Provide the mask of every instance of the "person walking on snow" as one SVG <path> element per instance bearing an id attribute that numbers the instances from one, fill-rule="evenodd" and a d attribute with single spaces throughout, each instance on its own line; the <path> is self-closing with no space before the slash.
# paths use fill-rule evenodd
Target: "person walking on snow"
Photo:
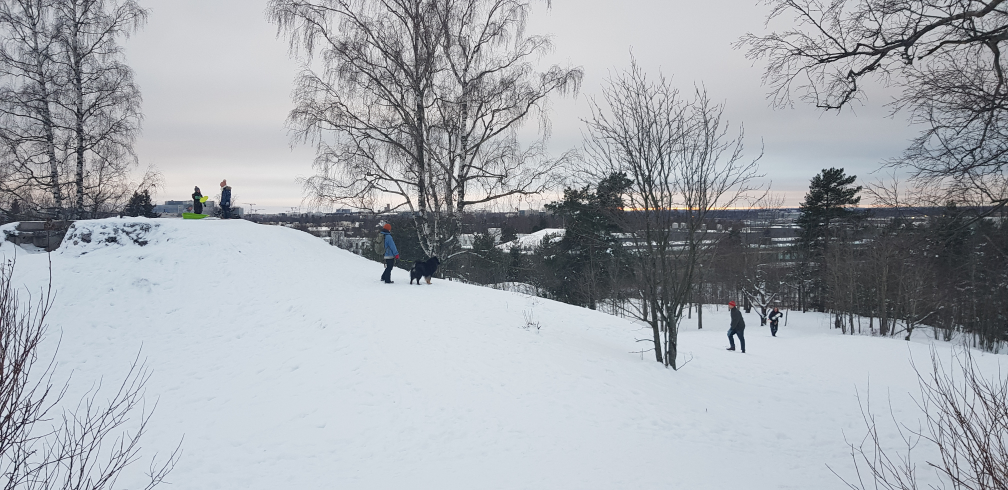
<path id="1" fill-rule="evenodd" d="M 738 310 L 734 301 L 730 301 L 728 306 L 730 307 L 731 321 L 730 328 L 727 334 L 730 342 L 730 346 L 727 350 L 732 351 L 736 350 L 733 335 L 737 335 L 739 340 L 742 353 L 745 353 L 745 346 L 744 333 L 745 323 L 741 312 Z"/>
<path id="2" fill-rule="evenodd" d="M 385 223 L 381 232 L 384 237 L 384 258 L 386 267 L 381 277 L 381 280 L 388 284 L 394 283 L 391 279 L 391 272 L 399 255 L 390 231 L 391 229 L 391 224 Z"/>
<path id="3" fill-rule="evenodd" d="M 195 191 L 192 196 L 194 202 L 193 209 L 194 214 L 202 214 L 203 210 L 202 195 L 200 190 L 198 186 L 195 186 Z"/>
<path id="4" fill-rule="evenodd" d="M 776 306 L 773 310 L 768 317 L 770 321 L 770 327 L 772 335 L 775 337 L 778 330 L 779 320 L 782 314 Z"/>
<path id="5" fill-rule="evenodd" d="M 231 215 L 231 187 L 227 185 L 226 178 L 220 183 L 221 189 L 221 199 L 220 204 L 222 213 L 221 215 L 222 219 L 230 219 Z"/>

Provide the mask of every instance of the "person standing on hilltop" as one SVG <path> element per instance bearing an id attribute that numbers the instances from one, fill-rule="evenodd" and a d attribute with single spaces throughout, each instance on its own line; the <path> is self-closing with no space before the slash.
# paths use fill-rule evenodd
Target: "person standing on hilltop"
<path id="1" fill-rule="evenodd" d="M 231 187 L 227 185 L 226 178 L 220 183 L 221 189 L 221 199 L 220 204 L 222 213 L 221 215 L 222 219 L 230 219 L 231 215 Z"/>
<path id="2" fill-rule="evenodd" d="M 745 323 L 742 315 L 736 306 L 735 301 L 730 301 L 728 305 L 730 309 L 731 319 L 730 329 L 728 331 L 728 336 L 730 344 L 727 350 L 732 351 L 736 350 L 733 335 L 737 335 L 739 339 L 741 349 L 741 353 L 745 353 L 745 346 L 744 333 Z"/>
<path id="3" fill-rule="evenodd" d="M 200 190 L 198 186 L 195 186 L 192 196 L 194 204 L 193 205 L 193 212 L 196 214 L 202 214 L 203 210 L 202 195 Z"/>
<path id="4" fill-rule="evenodd" d="M 394 283 L 391 279 L 391 272 L 397 259 L 400 257 L 393 239 L 391 235 L 391 224 L 385 223 L 381 232 L 384 240 L 384 258 L 386 267 L 381 277 L 382 281 L 388 284 Z"/>

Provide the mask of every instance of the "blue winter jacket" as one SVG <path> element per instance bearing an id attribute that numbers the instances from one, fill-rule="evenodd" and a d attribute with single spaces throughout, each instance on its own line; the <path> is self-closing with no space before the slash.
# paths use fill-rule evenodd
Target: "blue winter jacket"
<path id="1" fill-rule="evenodd" d="M 226 186 L 222 189 L 221 196 L 221 200 L 220 205 L 224 207 L 229 207 L 231 204 L 231 186 Z"/>
<path id="2" fill-rule="evenodd" d="M 384 258 L 388 259 L 393 258 L 399 254 L 396 247 L 390 232 L 382 230 L 384 231 L 380 232 L 384 235 L 384 248 L 385 246 Z"/>

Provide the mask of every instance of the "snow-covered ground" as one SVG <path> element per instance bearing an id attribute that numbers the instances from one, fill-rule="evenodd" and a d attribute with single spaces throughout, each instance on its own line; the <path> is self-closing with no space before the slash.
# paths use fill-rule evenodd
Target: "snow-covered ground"
<path id="1" fill-rule="evenodd" d="M 499 249 L 507 251 L 516 246 L 525 251 L 532 251 L 542 245 L 542 240 L 548 236 L 558 240 L 564 236 L 566 230 L 562 228 L 548 228 L 529 234 L 521 235 L 514 240 L 496 245 Z"/>
<path id="2" fill-rule="evenodd" d="M 73 400 L 95 380 L 119 381 L 139 351 L 152 371 L 146 398 L 158 405 L 143 445 L 147 458 L 155 451 L 170 452 L 184 435 L 183 453 L 167 487 L 190 489 L 630 489 L 845 489 L 826 465 L 848 476 L 852 470 L 844 436 L 856 441 L 865 433 L 857 396 L 871 382 L 874 404 L 888 418 L 888 397 L 897 417 L 919 417 L 909 394 L 917 390 L 909 357 L 926 365 L 928 342 L 839 335 L 822 315 L 793 313 L 774 339 L 754 314 L 747 315 L 747 354 L 726 351 L 727 311 L 706 311 L 702 330 L 684 326 L 680 351 L 689 362 L 677 373 L 660 366 L 650 353 L 638 354 L 650 332 L 626 320 L 530 296 L 437 280 L 431 285 L 409 285 L 408 272 L 396 269 L 392 286 L 378 282 L 383 267 L 294 230 L 240 221 L 113 219 L 80 223 L 51 257 L 53 284 L 57 292 L 46 353 L 61 339 L 58 376 L 74 375 Z M 35 292 L 47 282 L 50 255 L 18 253 L 16 279 Z M 1002 356 L 976 354 L 977 361 L 993 374 Z M 130 488 L 147 466 L 141 460 L 122 481 Z M 10 259 L 17 248 L 4 242 L 0 253 Z M 947 358 L 951 349 L 943 344 L 938 351 Z"/>

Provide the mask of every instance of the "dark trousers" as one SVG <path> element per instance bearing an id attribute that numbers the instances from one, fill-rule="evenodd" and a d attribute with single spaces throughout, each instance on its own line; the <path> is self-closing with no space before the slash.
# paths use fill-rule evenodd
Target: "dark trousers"
<path id="1" fill-rule="evenodd" d="M 385 261 L 386 266 L 384 272 L 381 277 L 381 280 L 387 283 L 391 283 L 391 277 L 390 279 L 391 272 L 395 264 L 396 260 L 395 258 L 386 258 Z"/>
<path id="2" fill-rule="evenodd" d="M 770 327 L 772 335 L 775 336 L 778 330 L 778 325 L 779 327 L 778 321 L 771 321 Z"/>
<path id="3" fill-rule="evenodd" d="M 196 214 L 202 214 L 203 206 L 203 204 L 197 199 L 198 200 L 194 200 L 194 204 L 193 211 Z"/>
<path id="4" fill-rule="evenodd" d="M 733 335 L 737 335 L 740 343 L 741 350 L 744 354 L 745 350 L 744 329 L 737 330 L 731 327 L 728 332 L 728 336 L 730 344 L 730 348 L 734 350 L 735 346 Z"/>
<path id="5" fill-rule="evenodd" d="M 222 215 L 222 219 L 230 219 L 231 217 L 231 207 L 229 206 L 222 205 L 221 207 Z"/>

